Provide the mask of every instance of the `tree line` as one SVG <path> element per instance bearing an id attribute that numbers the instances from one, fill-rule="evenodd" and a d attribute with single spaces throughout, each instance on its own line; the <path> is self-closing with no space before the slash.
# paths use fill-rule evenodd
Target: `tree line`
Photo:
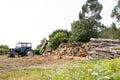
<path id="1" fill-rule="evenodd" d="M 115 18 L 116 20 L 116 23 L 110 23 L 112 24 L 110 26 L 106 26 L 99 21 L 103 18 L 102 17 L 100 14 L 103 8 L 102 4 L 97 0 L 87 0 L 85 4 L 82 7 L 80 12 L 79 13 L 79 20 L 73 21 L 71 24 L 71 31 L 63 30 L 64 29 L 59 29 L 52 32 L 49 36 L 49 43 L 48 47 L 52 49 L 53 50 L 57 48 L 60 44 L 60 43 L 79 42 L 87 42 L 91 39 L 89 38 L 107 38 L 116 39 L 120 39 L 120 30 L 119 26 L 116 26 L 116 24 L 117 22 L 119 25 L 120 19 L 120 0 L 117 0 L 118 3 L 115 6 L 111 12 L 111 18 Z M 40 46 L 42 46 L 43 40 L 42 40 L 40 45 L 38 45 L 40 49 Z"/>

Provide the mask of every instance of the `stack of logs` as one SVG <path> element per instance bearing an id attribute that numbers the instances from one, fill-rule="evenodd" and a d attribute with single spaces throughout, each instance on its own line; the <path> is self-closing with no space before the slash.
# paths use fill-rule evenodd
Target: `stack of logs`
<path id="1" fill-rule="evenodd" d="M 86 57 L 87 55 L 86 51 L 84 51 L 86 50 L 82 48 L 83 43 L 79 42 L 74 42 L 76 43 L 64 43 L 60 44 L 60 45 L 55 51 L 55 53 L 59 55 L 60 59 L 63 55 L 71 57 L 72 58 L 75 56 L 82 57 Z"/>
<path id="2" fill-rule="evenodd" d="M 62 57 L 63 55 L 72 57 L 73 58 L 74 56 L 81 57 L 86 57 L 86 56 L 90 59 L 96 60 L 97 59 L 111 59 L 116 58 L 120 56 L 120 43 L 119 39 L 106 39 L 96 38 L 92 38 L 91 37 L 90 42 L 86 43 L 77 42 L 73 43 L 64 43 L 60 44 L 60 45 L 55 51 L 55 53 L 59 55 L 59 57 Z"/>
<path id="3" fill-rule="evenodd" d="M 118 39 L 99 39 L 101 38 L 96 39 L 98 38 L 94 39 L 96 38 L 92 38 L 91 37 L 90 42 L 87 43 L 82 45 L 82 47 L 83 45 L 88 54 L 90 59 L 111 59 L 116 58 L 120 56 L 120 40 Z"/>

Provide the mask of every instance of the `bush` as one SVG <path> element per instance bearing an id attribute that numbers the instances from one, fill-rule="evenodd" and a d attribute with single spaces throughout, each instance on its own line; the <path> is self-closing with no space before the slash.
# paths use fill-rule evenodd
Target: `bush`
<path id="1" fill-rule="evenodd" d="M 0 45 L 0 55 L 7 54 L 9 50 L 9 47 L 6 45 Z"/>
<path id="2" fill-rule="evenodd" d="M 53 50 L 55 50 L 60 44 L 64 42 L 65 43 L 67 43 L 69 38 L 69 32 L 67 30 L 63 30 L 57 29 L 59 30 L 55 30 L 50 36 L 49 34 L 49 47 Z"/>

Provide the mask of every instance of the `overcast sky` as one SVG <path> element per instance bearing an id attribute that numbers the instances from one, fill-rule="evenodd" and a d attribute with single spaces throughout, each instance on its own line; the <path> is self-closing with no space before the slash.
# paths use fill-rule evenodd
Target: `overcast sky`
<path id="1" fill-rule="evenodd" d="M 59 29 L 64 29 L 71 30 L 71 24 L 74 20 L 78 20 L 78 14 L 81 10 L 81 7 L 84 3 L 85 5 L 86 0 L 0 0 L 0 44 L 5 44 L 9 46 L 11 49 L 11 47 L 15 47 L 15 44 L 20 41 L 26 42 L 30 42 L 33 44 L 33 48 L 35 48 L 45 36 L 47 39 L 50 33 L 51 34 L 54 30 Z M 110 18 L 110 15 L 113 8 L 116 4 L 116 1 L 114 0 L 97 0 L 103 5 L 103 9 L 101 14 L 103 18 L 102 21 L 102 23 L 109 26 L 112 22 L 114 20 Z"/>

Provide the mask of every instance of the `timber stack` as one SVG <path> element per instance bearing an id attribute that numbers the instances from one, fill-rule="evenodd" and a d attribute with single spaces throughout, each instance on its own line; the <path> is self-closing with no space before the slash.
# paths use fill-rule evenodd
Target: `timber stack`
<path id="1" fill-rule="evenodd" d="M 116 58 L 120 56 L 120 40 L 118 39 L 106 39 L 96 38 L 92 38 L 89 40 L 91 41 L 85 44 L 83 44 L 83 46 L 87 52 L 88 56 L 89 54 L 89 59 L 111 59 Z"/>
<path id="2" fill-rule="evenodd" d="M 60 57 L 58 58 L 63 58 L 61 57 L 66 56 L 70 58 L 79 57 L 87 57 L 87 59 L 95 60 L 98 59 L 112 59 L 116 58 L 120 56 L 120 40 L 118 39 L 108 39 L 96 38 L 92 38 L 91 37 L 90 42 L 84 43 L 80 42 L 68 43 L 64 43 L 60 44 L 60 45 L 55 51 L 55 53 Z"/>
<path id="3" fill-rule="evenodd" d="M 72 58 L 76 56 L 79 57 L 86 57 L 87 55 L 87 51 L 86 53 L 85 49 L 82 48 L 83 43 L 81 42 L 75 42 L 73 43 L 63 43 L 59 45 L 59 46 L 55 51 L 56 55 L 57 53 L 59 57 L 62 58 L 64 56 L 69 57 L 67 58 Z"/>

